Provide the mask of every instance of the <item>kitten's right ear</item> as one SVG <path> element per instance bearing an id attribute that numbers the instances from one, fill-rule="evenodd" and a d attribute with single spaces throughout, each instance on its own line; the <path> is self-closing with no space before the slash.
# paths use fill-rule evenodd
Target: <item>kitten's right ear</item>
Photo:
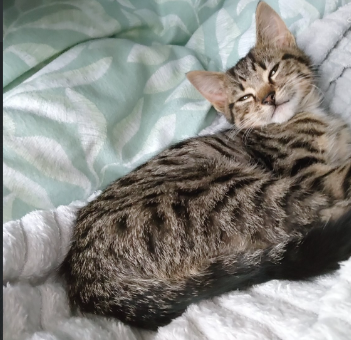
<path id="1" fill-rule="evenodd" d="M 191 71 L 186 74 L 188 79 L 197 90 L 214 106 L 216 110 L 222 113 L 225 113 L 225 109 L 227 102 L 227 96 L 224 83 L 225 74 L 220 72 L 198 71 Z"/>
<path id="2" fill-rule="evenodd" d="M 272 44 L 280 48 L 285 47 L 296 47 L 295 38 L 289 30 L 284 22 L 280 17 L 269 5 L 262 1 L 260 1 L 257 6 L 256 11 L 256 45 Z"/>

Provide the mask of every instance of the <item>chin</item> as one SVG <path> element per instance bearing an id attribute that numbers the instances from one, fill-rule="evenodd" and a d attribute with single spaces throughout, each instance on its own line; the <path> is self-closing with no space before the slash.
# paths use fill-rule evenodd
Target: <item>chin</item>
<path id="1" fill-rule="evenodd" d="M 286 122 L 292 118 L 295 114 L 297 109 L 295 103 L 292 101 L 290 101 L 284 104 L 283 104 L 276 107 L 272 117 L 271 119 L 271 123 L 281 124 Z"/>

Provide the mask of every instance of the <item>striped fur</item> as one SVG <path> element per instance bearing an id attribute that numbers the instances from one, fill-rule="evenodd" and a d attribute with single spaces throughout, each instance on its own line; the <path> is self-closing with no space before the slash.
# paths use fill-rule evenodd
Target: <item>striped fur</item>
<path id="1" fill-rule="evenodd" d="M 70 251 L 60 270 L 66 280 L 68 295 L 72 306 L 85 312 L 116 317 L 129 324 L 151 329 L 164 325 L 182 313 L 189 304 L 235 289 L 243 289 L 251 285 L 273 279 L 306 279 L 338 268 L 338 262 L 351 256 L 351 134 L 349 128 L 336 117 L 324 114 L 319 108 L 309 59 L 296 47 L 292 47 L 291 36 L 288 47 L 271 46 L 259 41 L 254 49 L 232 69 L 221 75 L 217 73 L 210 75 L 205 91 L 199 84 L 200 92 L 210 94 L 214 81 L 226 94 L 211 97 L 229 119 L 237 123 L 237 127 L 212 136 L 196 137 L 174 145 L 124 177 L 111 184 L 98 198 L 79 211 Z M 265 95 L 273 88 L 278 95 L 280 89 L 262 74 L 272 68 L 268 56 L 273 56 L 280 63 L 273 75 L 276 83 L 292 84 L 300 96 L 292 115 L 280 122 L 264 121 L 261 116 L 272 110 L 272 102 L 263 103 Z M 258 9 L 257 22 L 264 22 L 259 13 L 276 15 L 261 2 Z M 248 102 L 235 100 L 249 88 L 252 94 Z M 244 114 L 254 117 L 248 126 L 241 124 Z M 196 73 L 193 80 L 196 86 L 202 74 Z M 287 81 L 292 76 L 295 82 Z"/>

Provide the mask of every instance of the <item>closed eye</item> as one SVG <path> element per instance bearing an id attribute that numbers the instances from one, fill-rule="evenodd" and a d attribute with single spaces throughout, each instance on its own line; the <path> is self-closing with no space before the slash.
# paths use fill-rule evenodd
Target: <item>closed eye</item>
<path id="1" fill-rule="evenodd" d="M 244 101 L 254 96 L 252 94 L 248 94 L 246 95 L 245 95 L 242 97 L 237 100 L 239 101 Z"/>

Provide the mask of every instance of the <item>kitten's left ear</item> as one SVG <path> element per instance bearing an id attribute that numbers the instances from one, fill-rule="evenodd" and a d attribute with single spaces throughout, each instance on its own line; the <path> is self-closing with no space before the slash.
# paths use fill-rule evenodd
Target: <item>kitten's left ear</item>
<path id="1" fill-rule="evenodd" d="M 256 9 L 256 45 L 268 45 L 266 44 L 274 45 L 280 48 L 285 47 L 296 47 L 295 39 L 287 27 L 284 22 L 280 17 L 269 5 L 262 1 L 258 5 Z"/>
<path id="2" fill-rule="evenodd" d="M 225 114 L 225 110 L 227 101 L 227 97 L 224 80 L 225 78 L 225 74 L 220 72 L 198 71 L 191 71 L 186 74 L 187 78 L 192 84 L 215 108 L 218 111 Z"/>

